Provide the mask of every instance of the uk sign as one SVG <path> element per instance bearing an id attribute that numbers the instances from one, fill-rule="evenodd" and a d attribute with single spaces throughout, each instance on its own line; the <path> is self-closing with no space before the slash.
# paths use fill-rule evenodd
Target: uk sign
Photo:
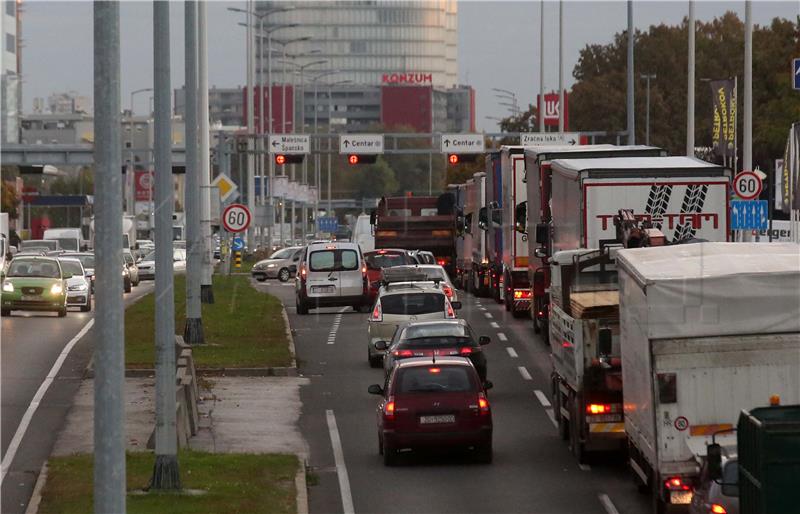
<path id="1" fill-rule="evenodd" d="M 544 94 L 544 102 L 541 101 L 541 97 L 537 94 L 537 100 L 544 118 L 544 124 L 547 126 L 559 126 L 560 100 L 558 92 L 553 92 Z M 564 94 L 564 124 L 565 128 L 569 126 L 568 118 L 569 110 L 569 97 L 567 91 Z"/>

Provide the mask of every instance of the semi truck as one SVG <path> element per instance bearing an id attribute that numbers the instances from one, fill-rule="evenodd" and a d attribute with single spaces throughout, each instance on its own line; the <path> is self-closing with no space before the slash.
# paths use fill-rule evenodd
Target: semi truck
<path id="1" fill-rule="evenodd" d="M 503 277 L 502 271 L 503 245 L 502 215 L 503 201 L 502 192 L 503 176 L 501 170 L 501 155 L 500 151 L 487 152 L 486 159 L 485 200 L 486 214 L 482 219 L 481 224 L 486 233 L 486 250 L 488 261 L 486 267 L 485 281 L 488 282 L 489 295 L 498 303 L 502 303 Z"/>
<path id="2" fill-rule="evenodd" d="M 528 275 L 528 246 L 525 225 L 527 202 L 527 192 L 525 184 L 525 158 L 523 146 L 502 146 L 500 152 L 502 183 L 502 236 L 504 243 L 502 250 L 502 279 L 503 287 L 501 292 L 506 310 L 512 313 L 513 317 L 527 317 L 530 310 L 531 291 Z"/>
<path id="3" fill-rule="evenodd" d="M 553 404 L 560 437 L 568 441 L 575 456 L 582 461 L 590 451 L 622 449 L 625 445 L 625 427 L 623 423 L 623 380 L 620 356 L 619 298 L 615 254 L 620 248 L 641 246 L 672 245 L 692 240 L 727 241 L 729 229 L 730 170 L 688 157 L 625 157 L 586 159 L 559 159 L 551 161 L 551 223 L 537 227 L 537 241 L 548 250 L 551 281 L 549 291 L 549 343 L 551 351 Z"/>
<path id="4" fill-rule="evenodd" d="M 467 183 L 465 215 L 465 226 L 471 239 L 470 248 L 472 253 L 467 257 L 468 261 L 465 265 L 468 270 L 468 275 L 465 281 L 467 290 L 480 297 L 488 295 L 488 284 L 486 280 L 488 267 L 488 260 L 486 256 L 486 237 L 481 225 L 481 220 L 486 218 L 485 193 L 486 173 L 477 171 Z"/>
<path id="5" fill-rule="evenodd" d="M 454 275 L 450 277 L 458 288 L 464 289 L 464 277 L 468 275 L 466 265 L 467 262 L 471 262 L 471 244 L 472 240 L 471 236 L 466 229 L 464 212 L 466 205 L 466 198 L 468 184 L 448 184 L 447 191 L 452 194 L 455 200 L 456 220 L 456 239 L 455 243 L 456 253 L 454 271 Z"/>
<path id="6" fill-rule="evenodd" d="M 517 226 L 526 232 L 541 224 L 548 225 L 551 220 L 550 206 L 551 194 L 551 161 L 571 157 L 583 159 L 592 158 L 630 157 L 638 156 L 651 157 L 667 155 L 664 150 L 656 147 L 642 146 L 617 146 L 604 144 L 602 145 L 564 146 L 563 145 L 526 147 L 524 152 L 525 164 L 525 184 L 527 192 L 526 218 L 518 220 Z M 546 345 L 549 331 L 547 324 L 549 312 L 549 299 L 548 290 L 550 286 L 549 265 L 549 254 L 540 247 L 532 233 L 528 233 L 527 241 L 528 247 L 528 265 L 527 269 L 528 279 L 531 285 L 531 307 L 530 311 L 534 332 L 541 334 Z"/>
<path id="7" fill-rule="evenodd" d="M 423 250 L 433 252 L 438 264 L 442 265 L 452 277 L 454 273 L 455 263 L 456 218 L 455 199 L 451 193 L 445 193 L 439 196 L 410 196 L 382 198 L 371 216 L 370 222 L 375 228 L 375 248 L 400 248 L 412 250 Z"/>
<path id="8" fill-rule="evenodd" d="M 800 281 L 800 262 L 797 244 L 716 243 L 706 242 L 665 247 L 619 250 L 616 259 L 619 275 L 619 327 L 623 381 L 624 426 L 629 446 L 630 467 L 642 486 L 651 489 L 657 513 L 666 509 L 669 504 L 689 505 L 709 444 L 736 445 L 736 436 L 732 431 L 742 410 L 765 404 L 775 395 L 790 404 L 800 403 L 800 297 L 797 292 Z M 778 509 L 757 512 L 785 512 Z"/>

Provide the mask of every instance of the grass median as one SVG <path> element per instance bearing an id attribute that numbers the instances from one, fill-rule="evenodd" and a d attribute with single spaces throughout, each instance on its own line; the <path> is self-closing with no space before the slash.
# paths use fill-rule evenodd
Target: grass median
<path id="1" fill-rule="evenodd" d="M 291 366 L 291 357 L 281 302 L 274 296 L 257 291 L 250 285 L 250 277 L 214 275 L 213 287 L 215 304 L 202 304 L 202 319 L 206 344 L 195 346 L 193 351 L 196 368 L 250 368 Z M 154 315 L 155 305 L 154 294 L 149 294 L 127 310 L 125 315 L 126 363 L 127 368 L 149 369 L 154 367 L 155 352 L 154 343 Z M 174 285 L 176 333 L 182 335 L 185 321 L 185 275 L 176 275 Z"/>
<path id="2" fill-rule="evenodd" d="M 257 454 L 213 454 L 201 452 L 184 451 L 179 454 L 180 474 L 185 493 L 143 492 L 151 477 L 154 459 L 153 453 L 135 452 L 127 454 L 127 512 L 132 514 L 169 513 L 173 514 L 206 513 L 296 513 L 295 477 L 299 464 L 295 455 Z M 83 514 L 93 511 L 93 457 L 90 453 L 51 458 L 48 464 L 48 473 L 39 510 L 41 514 Z"/>

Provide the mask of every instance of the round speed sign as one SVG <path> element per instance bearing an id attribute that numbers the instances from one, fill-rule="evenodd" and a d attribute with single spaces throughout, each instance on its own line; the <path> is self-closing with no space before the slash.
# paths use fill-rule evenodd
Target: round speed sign
<path id="1" fill-rule="evenodd" d="M 743 171 L 736 175 L 733 183 L 734 193 L 740 198 L 744 200 L 752 200 L 757 199 L 762 191 L 762 187 L 763 187 L 761 178 L 754 171 Z"/>
<path id="2" fill-rule="evenodd" d="M 227 231 L 236 233 L 241 232 L 247 229 L 251 222 L 251 214 L 248 208 L 241 204 L 231 204 L 223 210 L 222 221 L 223 226 Z"/>

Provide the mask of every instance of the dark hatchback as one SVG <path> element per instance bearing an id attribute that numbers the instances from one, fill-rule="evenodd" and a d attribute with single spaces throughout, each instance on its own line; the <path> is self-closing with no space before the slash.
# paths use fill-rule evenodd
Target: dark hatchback
<path id="1" fill-rule="evenodd" d="M 443 357 L 458 356 L 468 358 L 474 366 L 482 383 L 486 382 L 487 372 L 487 360 L 482 347 L 491 341 L 488 336 L 477 337 L 465 319 L 454 319 L 423 322 L 411 322 L 399 327 L 390 343 L 377 343 L 376 348 L 380 350 L 386 350 L 384 361 L 384 369 L 386 376 L 390 373 L 396 362 L 403 359 L 418 357 Z"/>
<path id="2" fill-rule="evenodd" d="M 384 465 L 396 465 L 399 451 L 405 449 L 420 449 L 465 448 L 473 450 L 476 460 L 483 463 L 490 463 L 492 459 L 492 413 L 484 388 L 473 365 L 468 359 L 457 357 L 439 358 L 415 358 L 402 360 L 393 369 L 384 387 L 374 383 L 368 390 L 371 394 L 381 395 L 382 399 L 377 408 L 377 422 L 379 453 L 383 455 Z"/>

